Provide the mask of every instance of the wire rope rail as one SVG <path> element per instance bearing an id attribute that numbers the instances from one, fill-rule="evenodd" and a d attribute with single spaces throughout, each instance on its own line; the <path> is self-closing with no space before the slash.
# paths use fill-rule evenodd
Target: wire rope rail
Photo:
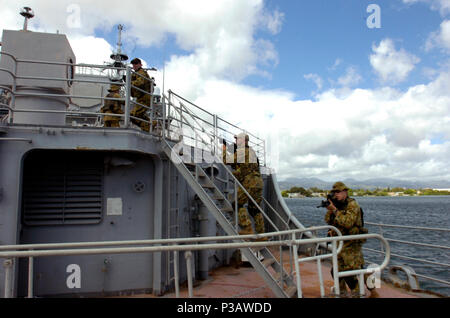
<path id="1" fill-rule="evenodd" d="M 450 229 L 444 228 L 438 228 L 418 226 L 399 225 L 367 222 L 365 224 L 379 227 L 381 236 L 383 233 L 383 228 L 397 228 L 401 229 L 410 230 L 431 231 L 438 232 L 450 233 Z M 389 238 L 385 237 L 386 241 L 399 244 L 422 247 L 438 249 L 446 251 L 450 250 L 450 246 L 418 242 Z M 403 255 L 395 253 L 391 253 L 391 256 L 397 258 L 406 260 L 416 262 L 437 266 L 446 267 L 450 267 L 450 263 L 445 263 L 433 260 L 429 260 L 421 258 L 408 256 Z M 414 276 L 411 278 L 415 279 L 418 277 L 445 285 L 450 286 L 450 281 L 445 280 L 417 273 L 414 271 L 406 273 L 407 275 Z M 381 254 L 386 254 L 382 247 L 381 250 L 379 250 L 368 248 L 362 248 L 365 250 L 376 253 Z M 411 279 L 409 276 L 408 279 Z"/>

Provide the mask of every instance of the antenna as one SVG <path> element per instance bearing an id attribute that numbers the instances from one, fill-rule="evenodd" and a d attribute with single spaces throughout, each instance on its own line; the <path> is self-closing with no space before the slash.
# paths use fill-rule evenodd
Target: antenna
<path id="1" fill-rule="evenodd" d="M 122 54 L 122 37 L 123 25 L 119 24 L 118 27 L 118 40 L 116 53 L 114 53 L 109 57 L 114 60 L 115 60 L 114 66 L 118 67 L 122 67 L 123 65 L 122 61 L 124 61 L 128 60 L 128 56 L 126 54 Z"/>
<path id="2" fill-rule="evenodd" d="M 35 15 L 33 11 L 30 7 L 23 7 L 20 12 L 20 16 L 21 15 L 25 18 L 24 23 L 23 30 L 26 31 L 27 31 L 28 27 L 28 20 L 34 17 Z"/>
<path id="3" fill-rule="evenodd" d="M 127 55 L 122 53 L 122 32 L 124 28 L 123 25 L 119 24 L 118 27 L 118 39 L 116 52 L 110 55 L 110 58 L 115 61 L 111 64 L 112 67 L 124 69 L 126 65 L 122 62 L 128 60 L 128 56 Z M 124 73 L 124 70 L 115 69 L 111 71 L 113 72 L 110 76 L 110 80 L 114 82 L 115 81 L 122 81 Z"/>

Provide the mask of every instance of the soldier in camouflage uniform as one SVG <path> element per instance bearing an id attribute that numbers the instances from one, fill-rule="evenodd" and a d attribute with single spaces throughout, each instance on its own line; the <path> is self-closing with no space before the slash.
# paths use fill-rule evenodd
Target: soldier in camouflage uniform
<path id="1" fill-rule="evenodd" d="M 330 225 L 334 226 L 341 231 L 342 235 L 351 235 L 364 234 L 364 229 L 362 226 L 362 219 L 361 210 L 357 202 L 348 196 L 348 189 L 344 183 L 340 182 L 336 182 L 331 191 L 334 197 L 333 201 L 329 200 L 330 204 L 327 208 L 328 210 L 325 216 L 325 222 Z M 338 255 L 338 271 L 344 271 L 362 269 L 364 265 L 364 260 L 362 252 L 362 241 L 344 241 L 342 250 Z M 346 289 L 345 284 L 347 284 L 353 295 L 359 294 L 359 286 L 356 276 L 339 278 L 339 282 L 341 294 L 344 294 Z M 329 235 L 332 236 L 334 232 L 330 231 Z"/>
<path id="2" fill-rule="evenodd" d="M 124 101 L 105 100 L 104 105 L 100 110 L 101 113 L 110 114 L 124 114 L 122 107 L 124 105 Z M 119 128 L 120 126 L 119 122 L 121 118 L 116 116 L 109 116 L 105 115 L 103 118 L 104 123 L 104 127 L 112 127 Z M 106 96 L 108 98 L 121 98 L 120 91 L 120 86 L 112 84 L 110 87 L 109 92 Z"/>
<path id="3" fill-rule="evenodd" d="M 234 154 L 234 159 L 231 165 L 234 169 L 233 174 L 259 206 L 262 200 L 263 181 L 259 169 L 258 159 L 253 149 L 248 145 L 249 137 L 247 134 L 243 133 L 236 136 L 237 142 L 237 148 Z M 252 201 L 248 197 L 239 186 L 237 195 L 238 203 L 238 218 L 241 231 L 238 233 L 242 235 L 249 234 L 254 234 L 251 220 L 249 214 L 254 218 L 256 232 L 260 234 L 265 232 L 264 218 L 262 214 Z M 223 157 L 226 158 L 225 152 Z M 260 240 L 265 240 L 265 238 Z"/>
<path id="4" fill-rule="evenodd" d="M 148 74 L 142 67 L 142 63 L 140 59 L 136 58 L 131 61 L 133 69 L 137 74 L 133 73 L 130 84 L 140 89 L 131 88 L 131 96 L 136 98 L 136 102 L 139 103 L 134 106 L 130 113 L 131 116 L 147 121 L 145 122 L 139 120 L 131 118 L 131 122 L 132 122 L 138 126 L 144 131 L 149 132 L 150 128 L 148 112 L 151 104 L 152 83 Z M 145 107 L 138 104 L 140 104 L 147 106 Z M 141 92 L 143 91 L 148 93 Z"/>

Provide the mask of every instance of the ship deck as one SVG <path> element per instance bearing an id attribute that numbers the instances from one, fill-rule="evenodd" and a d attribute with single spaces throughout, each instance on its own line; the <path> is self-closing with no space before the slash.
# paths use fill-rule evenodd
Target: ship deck
<path id="1" fill-rule="evenodd" d="M 250 265 L 244 262 L 238 266 L 224 266 L 211 271 L 207 280 L 194 282 L 193 294 L 194 298 L 275 298 L 275 295 Z M 319 280 L 317 272 L 317 266 L 315 262 L 301 262 L 300 267 L 302 291 L 304 298 L 320 298 L 320 291 Z M 415 292 L 396 287 L 391 284 L 381 281 L 381 287 L 376 289 L 376 293 L 370 292 L 366 289 L 366 294 L 365 298 L 431 298 L 437 296 L 424 292 Z M 325 297 L 331 298 L 335 297 L 330 290 L 333 285 L 333 280 L 331 274 L 331 265 L 324 262 L 322 265 L 322 276 L 324 281 Z M 188 289 L 186 285 L 180 287 L 180 298 L 188 298 Z M 152 298 L 157 296 L 145 294 L 125 296 L 125 297 L 140 298 Z M 176 298 L 174 290 L 159 297 L 166 298 Z M 291 265 L 287 262 L 284 266 L 287 271 L 290 271 Z M 278 258 L 279 253 L 275 249 L 271 252 Z M 284 251 L 285 255 L 283 259 L 288 260 L 288 251 Z"/>

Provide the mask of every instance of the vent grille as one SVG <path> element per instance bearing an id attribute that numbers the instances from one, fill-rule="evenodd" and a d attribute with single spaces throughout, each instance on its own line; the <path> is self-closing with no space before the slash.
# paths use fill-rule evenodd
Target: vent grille
<path id="1" fill-rule="evenodd" d="M 78 161 L 76 157 L 61 155 L 58 161 L 27 160 L 28 164 L 25 169 L 23 193 L 23 224 L 32 226 L 41 225 L 98 224 L 102 221 L 103 201 L 103 163 L 100 157 L 86 159 Z"/>

